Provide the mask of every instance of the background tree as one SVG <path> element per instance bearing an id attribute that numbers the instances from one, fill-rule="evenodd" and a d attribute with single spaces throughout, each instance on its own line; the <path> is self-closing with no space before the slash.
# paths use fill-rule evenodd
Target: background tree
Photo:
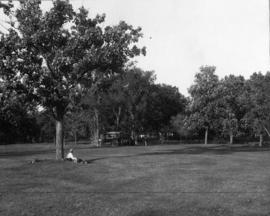
<path id="1" fill-rule="evenodd" d="M 49 111 L 47 110 L 43 110 L 39 112 L 38 112 L 36 116 L 36 120 L 39 128 L 40 133 L 39 136 L 39 142 L 53 142 L 55 145 L 55 121 L 53 117 Z"/>
<path id="2" fill-rule="evenodd" d="M 172 117 L 180 113 L 183 113 L 186 107 L 187 101 L 185 97 L 179 92 L 178 88 L 169 85 L 161 84 L 151 85 L 150 93 L 147 99 L 147 104 L 145 118 L 145 127 L 148 131 L 152 131 L 159 132 L 164 130 L 170 127 L 170 121 Z"/>
<path id="3" fill-rule="evenodd" d="M 19 96 L 14 92 L 9 92 L 9 94 L 6 94 L 7 89 L 5 88 L 4 83 L 0 83 L 0 144 L 8 143 L 23 142 L 32 142 L 38 139 L 39 130 L 35 116 L 37 112 L 35 106 L 30 105 L 24 103 L 25 99 L 21 96 Z"/>
<path id="4" fill-rule="evenodd" d="M 218 110 L 217 109 L 217 89 L 219 81 L 218 77 L 215 73 L 216 67 L 212 66 L 203 66 L 200 68 L 200 72 L 195 75 L 195 79 L 194 84 L 190 87 L 189 91 L 190 97 L 191 95 L 190 101 L 190 105 L 189 110 L 190 114 L 187 120 L 188 124 L 187 124 L 189 128 L 196 128 L 200 129 L 203 128 L 205 132 L 205 144 L 207 144 L 208 139 L 208 135 L 209 129 L 213 129 L 217 123 Z"/>
<path id="5" fill-rule="evenodd" d="M 260 73 L 254 73 L 247 82 L 247 90 L 245 96 L 247 109 L 248 111 L 245 116 L 245 122 L 247 126 L 251 127 L 254 133 L 260 137 L 259 145 L 262 146 L 263 142 L 263 132 L 268 132 L 267 126 L 269 125 L 270 115 L 270 73 L 268 72 L 265 76 Z"/>
<path id="6" fill-rule="evenodd" d="M 81 7 L 78 12 L 74 11 L 71 4 L 67 1 L 57 0 L 53 2 L 53 6 L 49 11 L 44 13 L 40 8 L 41 0 L 32 0 L 20 1 L 20 8 L 14 13 L 17 20 L 17 30 L 10 29 L 8 33 L 1 37 L 0 46 L 0 63 L 1 79 L 5 81 L 10 87 L 18 93 L 27 95 L 29 100 L 36 100 L 46 109 L 50 110 L 55 120 L 56 126 L 56 159 L 60 159 L 64 157 L 63 139 L 63 120 L 66 113 L 75 98 L 81 97 L 86 87 L 92 86 L 97 77 L 105 77 L 120 72 L 128 60 L 133 57 L 142 53 L 145 53 L 145 49 L 139 49 L 135 44 L 142 35 L 141 28 L 134 29 L 132 26 L 122 22 L 115 26 L 100 27 L 106 17 L 98 15 L 92 19 L 88 17 L 88 11 Z"/>
<path id="7" fill-rule="evenodd" d="M 77 145 L 78 137 L 78 135 L 85 129 L 83 129 L 86 123 L 87 125 L 87 121 L 85 112 L 79 107 L 74 107 L 73 109 L 69 111 L 66 115 L 65 122 L 65 127 L 66 133 L 67 135 L 71 135 L 74 139 L 74 145 Z"/>
<path id="8" fill-rule="evenodd" d="M 107 92 L 103 95 L 104 107 L 105 105 L 107 120 L 111 131 L 112 130 L 118 131 L 123 129 L 122 126 L 124 125 L 122 125 L 125 115 L 126 107 L 127 109 L 126 102 L 125 91 L 128 86 L 125 79 L 124 80 L 125 74 L 122 74 L 122 76 L 119 76 L 114 79 L 110 87 Z"/>
<path id="9" fill-rule="evenodd" d="M 84 112 L 84 117 L 88 123 L 88 124 L 90 131 L 90 137 L 91 143 L 92 143 L 97 146 L 98 146 L 98 142 L 102 125 L 103 105 L 101 99 L 101 94 L 102 96 L 101 90 L 93 90 L 93 88 L 89 89 L 88 89 L 87 93 L 82 99 L 82 105 Z"/>
<path id="10" fill-rule="evenodd" d="M 230 76 L 225 76 L 225 78 L 220 81 L 218 88 L 218 95 L 217 99 L 222 131 L 223 135 L 229 135 L 230 139 L 230 144 L 233 144 L 233 137 L 238 134 L 239 134 L 239 130 L 241 125 L 241 121 L 245 113 L 244 105 L 242 102 L 242 96 L 245 91 L 245 81 L 244 77 L 240 76 L 228 75 Z"/>
<path id="11" fill-rule="evenodd" d="M 144 131 L 144 121 L 145 111 L 147 103 L 147 98 L 149 95 L 149 90 L 151 85 L 154 84 L 155 77 L 152 71 L 148 71 L 144 72 L 144 71 L 140 69 L 135 67 L 126 71 L 124 75 L 124 94 L 126 101 L 126 109 L 127 119 L 126 126 L 131 135 L 131 138 L 136 145 L 138 142 L 138 133 Z"/>
<path id="12" fill-rule="evenodd" d="M 186 124 L 187 124 L 186 120 L 187 116 L 185 113 L 180 113 L 175 116 L 172 117 L 170 123 L 174 132 L 176 132 L 180 138 L 181 139 L 186 139 L 192 136 L 191 135 L 191 134 Z"/>

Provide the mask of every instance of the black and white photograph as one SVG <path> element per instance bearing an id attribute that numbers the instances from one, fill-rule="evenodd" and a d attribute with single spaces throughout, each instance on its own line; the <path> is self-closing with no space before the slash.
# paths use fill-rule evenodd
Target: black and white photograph
<path id="1" fill-rule="evenodd" d="M 0 0 L 0 216 L 270 216 L 270 0 Z"/>

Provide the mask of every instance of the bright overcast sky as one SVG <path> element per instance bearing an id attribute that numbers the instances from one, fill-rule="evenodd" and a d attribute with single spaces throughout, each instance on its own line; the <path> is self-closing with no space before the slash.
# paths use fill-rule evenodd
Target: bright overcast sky
<path id="1" fill-rule="evenodd" d="M 147 47 L 147 56 L 138 58 L 138 66 L 145 70 L 155 70 L 158 83 L 165 83 L 177 86 L 182 94 L 187 95 L 187 89 L 193 82 L 195 74 L 201 65 L 215 65 L 217 68 L 217 73 L 221 78 L 228 74 L 244 75 L 247 79 L 254 71 L 259 71 L 266 72 L 269 66 L 268 23 L 268 0 L 70 0 L 76 9 L 82 5 L 90 11 L 90 16 L 94 16 L 97 13 L 106 13 L 107 17 L 106 19 L 108 24 L 115 24 L 122 20 L 126 21 L 134 26 L 140 26 L 143 28 L 144 38 L 140 42 Z M 47 7 L 51 3 L 46 1 L 43 6 Z"/>

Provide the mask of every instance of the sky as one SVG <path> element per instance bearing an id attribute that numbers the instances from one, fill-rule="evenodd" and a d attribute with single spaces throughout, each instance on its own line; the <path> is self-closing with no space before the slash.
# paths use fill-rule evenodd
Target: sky
<path id="1" fill-rule="evenodd" d="M 269 27 L 268 0 L 69 0 L 76 9 L 82 5 L 89 10 L 91 18 L 98 13 L 106 13 L 106 24 L 117 24 L 120 20 L 124 20 L 135 27 L 141 26 L 144 36 L 139 43 L 147 48 L 147 56 L 136 58 L 138 66 L 145 70 L 154 70 L 156 74 L 158 83 L 164 83 L 177 86 L 182 94 L 188 95 L 187 89 L 191 86 L 194 80 L 194 75 L 199 71 L 199 67 L 203 65 L 213 65 L 217 67 L 217 73 L 220 78 L 230 74 L 242 75 L 247 78 L 254 72 L 260 71 L 264 73 L 269 69 Z M 42 3 L 44 8 L 48 8 L 52 3 L 47 1 Z"/>

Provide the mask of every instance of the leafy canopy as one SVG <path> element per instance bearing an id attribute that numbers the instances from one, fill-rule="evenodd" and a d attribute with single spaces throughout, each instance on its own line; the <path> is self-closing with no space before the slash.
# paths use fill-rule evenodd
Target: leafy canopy
<path id="1" fill-rule="evenodd" d="M 112 26 L 102 27 L 105 20 L 105 15 L 98 15 L 94 18 L 89 18 L 87 10 L 82 7 L 77 12 L 73 10 L 72 6 L 69 1 L 57 0 L 53 2 L 53 6 L 48 12 L 43 12 L 40 6 L 42 0 L 27 0 L 20 2 L 20 7 L 15 12 L 15 16 L 17 20 L 16 28 L 11 28 L 7 34 L 2 36 L 0 42 L 0 76 L 3 81 L 8 84 L 10 90 L 27 95 L 30 101 L 36 101 L 44 107 L 52 111 L 55 119 L 61 119 L 73 101 L 80 98 L 86 88 L 103 79 L 100 78 L 111 76 L 116 73 L 120 73 L 124 65 L 133 57 L 141 54 L 145 54 L 145 48 L 139 48 L 135 45 L 142 36 L 141 28 L 135 28 L 122 21 L 118 25 Z"/>
<path id="2" fill-rule="evenodd" d="M 201 128 L 199 127 L 208 128 L 214 128 L 216 121 L 216 117 L 218 112 L 217 107 L 216 101 L 217 95 L 217 88 L 219 81 L 218 77 L 215 73 L 216 68 L 213 66 L 203 66 L 200 68 L 200 72 L 195 75 L 195 79 L 194 84 L 190 87 L 189 91 L 191 98 L 189 110 L 191 114 L 187 120 L 189 127 L 194 128 Z"/>

